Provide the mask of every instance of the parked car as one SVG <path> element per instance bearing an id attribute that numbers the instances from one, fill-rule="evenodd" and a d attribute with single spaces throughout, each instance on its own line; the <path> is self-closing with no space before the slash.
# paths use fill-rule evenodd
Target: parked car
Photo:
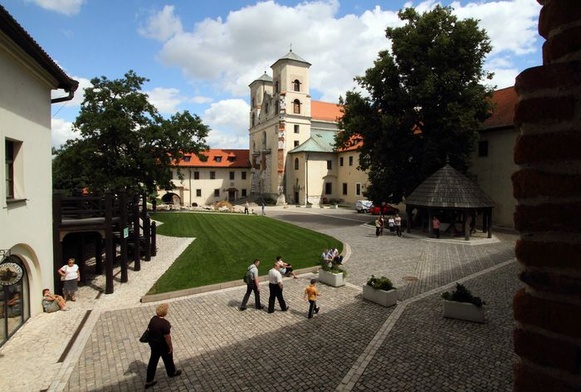
<path id="1" fill-rule="evenodd" d="M 358 200 L 355 205 L 355 209 L 356 209 L 358 213 L 367 213 L 372 207 L 373 209 L 373 205 L 372 201 L 368 200 Z"/>
<path id="2" fill-rule="evenodd" d="M 382 206 L 371 206 L 373 207 L 369 209 L 369 212 L 373 215 L 394 215 L 399 213 L 399 209 L 390 205 L 386 204 Z"/>

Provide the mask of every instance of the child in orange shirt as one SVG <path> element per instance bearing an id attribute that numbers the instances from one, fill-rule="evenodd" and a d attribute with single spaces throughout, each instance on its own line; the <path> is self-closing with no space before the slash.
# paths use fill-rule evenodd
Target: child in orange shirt
<path id="1" fill-rule="evenodd" d="M 316 287 L 317 279 L 311 279 L 310 285 L 305 288 L 305 292 L 304 299 L 308 301 L 310 305 L 309 308 L 308 318 L 313 318 L 313 313 L 318 314 L 320 308 L 316 306 L 316 302 L 317 298 L 320 294 Z"/>

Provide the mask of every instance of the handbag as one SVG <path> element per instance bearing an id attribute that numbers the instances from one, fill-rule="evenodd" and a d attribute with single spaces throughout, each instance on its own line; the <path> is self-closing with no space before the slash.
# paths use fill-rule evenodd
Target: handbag
<path id="1" fill-rule="evenodd" d="M 149 333 L 149 329 L 146 329 L 139 339 L 140 342 L 143 343 L 148 343 L 150 339 Z"/>

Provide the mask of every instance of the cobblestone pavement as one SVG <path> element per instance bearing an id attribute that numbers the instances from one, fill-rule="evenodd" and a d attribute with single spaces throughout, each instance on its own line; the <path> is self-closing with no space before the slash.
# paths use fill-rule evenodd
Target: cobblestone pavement
<path id="1" fill-rule="evenodd" d="M 185 371 L 179 378 L 167 378 L 162 364 L 158 367 L 156 391 L 490 391 L 512 391 L 512 365 L 514 358 L 511 335 L 513 326 L 512 297 L 522 284 L 517 280 L 518 266 L 514 259 L 515 233 L 494 233 L 492 240 L 482 237 L 468 241 L 449 239 L 432 240 L 415 233 L 400 238 L 391 235 L 375 238 L 374 227 L 363 224 L 371 218 L 348 210 L 267 208 L 267 215 L 331 235 L 342 240 L 347 254 L 348 284 L 338 289 L 319 284 L 321 313 L 307 320 L 307 305 L 302 299 L 304 288 L 315 274 L 302 274 L 298 280 L 285 279 L 284 295 L 291 309 L 287 312 L 277 311 L 273 314 L 251 308 L 244 312 L 237 310 L 245 288 L 240 286 L 169 300 L 176 365 Z M 88 287 L 71 311 L 40 315 L 30 320 L 0 351 L 0 389 L 15 391 L 47 390 L 56 391 L 126 391 L 143 390 L 149 347 L 136 341 L 154 311 L 156 303 L 140 304 L 139 299 L 192 240 L 160 237 L 158 255 L 138 272 L 130 271 L 129 283 L 116 286 L 115 293 L 95 299 Z M 446 319 L 441 316 L 440 294 L 453 286 L 455 282 L 462 282 L 487 302 L 487 323 L 478 324 Z M 399 289 L 400 301 L 396 307 L 386 308 L 361 300 L 361 287 L 371 274 L 389 276 Z M 80 323 L 84 323 L 68 352 L 66 348 Z M 56 327 L 56 338 L 47 337 L 46 331 Z M 263 303 L 267 298 L 267 286 L 263 286 Z M 14 375 L 5 377 L 11 365 Z"/>

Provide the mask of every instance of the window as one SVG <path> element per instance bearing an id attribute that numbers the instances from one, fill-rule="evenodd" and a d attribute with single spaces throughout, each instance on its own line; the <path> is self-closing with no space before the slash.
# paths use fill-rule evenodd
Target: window
<path id="1" fill-rule="evenodd" d="M 294 142 L 294 147 L 298 147 L 299 146 L 299 142 L 300 141 L 296 140 Z"/>
<path id="2" fill-rule="evenodd" d="M 191 156 L 187 155 L 185 156 L 184 157 L 184 161 L 186 162 L 190 162 L 191 160 Z"/>
<path id="3" fill-rule="evenodd" d="M 299 162 L 298 158 L 295 158 L 294 163 L 294 169 L 297 170 L 299 169 Z"/>
<path id="4" fill-rule="evenodd" d="M 278 114 L 280 112 L 279 107 L 279 102 L 278 99 L 275 103 L 275 114 Z"/>
<path id="5" fill-rule="evenodd" d="M 347 183 L 343 183 L 342 186 L 342 193 L 343 195 L 347 195 L 348 193 L 348 185 Z"/>
<path id="6" fill-rule="evenodd" d="M 332 160 L 327 160 L 327 170 L 332 170 Z"/>
<path id="7" fill-rule="evenodd" d="M 349 166 L 353 166 L 353 156 L 349 156 Z"/>
<path id="8" fill-rule="evenodd" d="M 200 189 L 196 189 L 196 197 L 201 197 L 202 195 L 202 190 Z"/>
<path id="9" fill-rule="evenodd" d="M 339 159 L 339 165 L 342 167 L 344 164 L 344 159 L 345 158 L 341 157 Z"/>
<path id="10" fill-rule="evenodd" d="M 247 178 L 247 172 L 243 171 L 242 173 L 241 171 L 241 178 L 242 180 L 246 180 Z"/>
<path id="11" fill-rule="evenodd" d="M 214 161 L 220 163 L 222 161 L 222 157 L 220 156 L 215 156 L 214 159 Z"/>
<path id="12" fill-rule="evenodd" d="M 297 134 L 299 133 L 299 126 L 300 125 L 296 124 L 294 126 L 294 133 Z"/>
<path id="13" fill-rule="evenodd" d="M 361 195 L 361 184 L 357 183 L 356 186 L 356 195 L 359 196 Z"/>
<path id="14" fill-rule="evenodd" d="M 330 183 L 326 182 L 325 185 L 325 194 L 328 195 L 332 194 L 332 183 Z"/>
<path id="15" fill-rule="evenodd" d="M 275 92 L 278 93 L 279 91 L 279 83 L 278 79 L 275 83 Z"/>
<path id="16" fill-rule="evenodd" d="M 216 177 L 216 172 L 214 171 L 210 171 L 210 179 L 215 179 Z"/>
<path id="17" fill-rule="evenodd" d="M 293 113 L 295 114 L 299 114 L 301 113 L 300 108 L 301 102 L 297 99 L 293 101 Z"/>
<path id="18" fill-rule="evenodd" d="M 235 178 L 235 173 L 234 171 L 230 171 L 229 174 L 229 176 L 230 180 L 234 180 Z"/>
<path id="19" fill-rule="evenodd" d="M 199 171 L 195 171 L 194 174 L 194 180 L 199 180 L 200 178 L 200 173 Z"/>
<path id="20" fill-rule="evenodd" d="M 236 161 L 236 157 L 235 155 L 231 155 L 227 157 L 227 161 L 230 162 L 234 162 Z"/>
<path id="21" fill-rule="evenodd" d="M 14 199 L 14 174 L 15 142 L 7 140 L 5 142 L 5 158 L 6 192 L 6 199 Z"/>
<path id="22" fill-rule="evenodd" d="M 219 197 L 220 195 L 220 189 L 214 189 L 214 195 L 215 197 Z"/>
<path id="23" fill-rule="evenodd" d="M 246 197 L 247 195 L 247 191 L 246 189 L 242 189 L 241 192 L 241 197 Z"/>
<path id="24" fill-rule="evenodd" d="M 293 91 L 298 92 L 300 91 L 300 84 L 301 84 L 299 80 L 297 79 L 293 81 Z"/>
<path id="25" fill-rule="evenodd" d="M 478 144 L 478 157 L 487 157 L 488 155 L 488 153 L 489 145 L 487 140 L 483 140 L 485 141 L 479 141 Z"/>

